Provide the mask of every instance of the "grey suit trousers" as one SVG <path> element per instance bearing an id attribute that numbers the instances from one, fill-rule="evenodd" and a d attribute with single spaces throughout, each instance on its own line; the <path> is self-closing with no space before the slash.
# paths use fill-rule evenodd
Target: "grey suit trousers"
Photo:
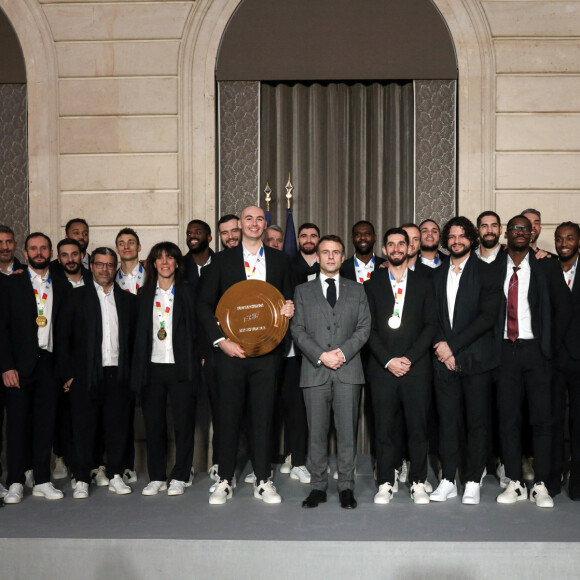
<path id="1" fill-rule="evenodd" d="M 356 454 L 357 430 L 361 384 L 347 384 L 339 381 L 336 373 L 332 372 L 327 382 L 323 385 L 303 388 L 309 432 L 308 453 L 308 459 L 307 466 L 311 474 L 311 486 L 313 490 L 325 491 L 328 486 L 328 437 L 330 426 L 331 408 L 334 413 L 334 421 L 337 434 L 337 448 L 338 490 L 354 489 L 354 474 Z"/>

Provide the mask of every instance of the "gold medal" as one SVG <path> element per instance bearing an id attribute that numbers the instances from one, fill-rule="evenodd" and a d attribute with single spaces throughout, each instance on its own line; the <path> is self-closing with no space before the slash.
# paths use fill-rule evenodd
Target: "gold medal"
<path id="1" fill-rule="evenodd" d="M 37 315 L 36 322 L 37 326 L 42 327 L 46 327 L 48 322 L 46 317 L 43 315 L 39 315 L 38 317 Z"/>
<path id="2" fill-rule="evenodd" d="M 165 340 L 167 336 L 167 332 L 164 328 L 160 328 L 157 334 L 159 340 Z"/>

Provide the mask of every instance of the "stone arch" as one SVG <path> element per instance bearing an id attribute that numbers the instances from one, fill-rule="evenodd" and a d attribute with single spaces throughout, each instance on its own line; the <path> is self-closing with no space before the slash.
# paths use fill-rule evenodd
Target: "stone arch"
<path id="1" fill-rule="evenodd" d="M 199 0 L 195 4 L 185 28 L 179 64 L 181 81 L 180 102 L 180 140 L 182 155 L 181 175 L 182 197 L 180 226 L 192 215 L 203 215 L 211 224 L 215 219 L 216 205 L 216 93 L 215 68 L 221 38 L 232 15 L 243 0 Z M 450 30 L 456 49 L 459 72 L 458 101 L 458 209 L 464 214 L 475 215 L 485 208 L 493 208 L 493 170 L 494 133 L 493 122 L 495 78 L 491 35 L 479 0 L 433 0 Z"/>
<path id="2" fill-rule="evenodd" d="M 28 130 L 30 229 L 43 231 L 54 238 L 59 233 L 58 220 L 59 212 L 58 193 L 59 189 L 58 168 L 58 114 L 57 69 L 55 47 L 41 7 L 36 0 L 0 0 L 0 7 L 9 19 L 20 42 L 26 66 L 28 97 Z"/>

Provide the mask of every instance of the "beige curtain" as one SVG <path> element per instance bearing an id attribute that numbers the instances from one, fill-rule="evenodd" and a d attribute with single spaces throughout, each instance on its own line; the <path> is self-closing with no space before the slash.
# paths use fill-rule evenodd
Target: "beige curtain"
<path id="1" fill-rule="evenodd" d="M 294 188 L 294 219 L 297 229 L 301 222 L 309 221 L 318 224 L 323 234 L 339 234 L 344 240 L 351 255 L 350 233 L 351 225 L 362 218 L 374 223 L 380 241 L 386 229 L 414 218 L 414 108 L 412 83 L 361 83 L 261 84 L 260 182 L 262 191 L 268 180 L 273 190 L 272 222 L 285 227 L 285 186 L 291 171 Z"/>

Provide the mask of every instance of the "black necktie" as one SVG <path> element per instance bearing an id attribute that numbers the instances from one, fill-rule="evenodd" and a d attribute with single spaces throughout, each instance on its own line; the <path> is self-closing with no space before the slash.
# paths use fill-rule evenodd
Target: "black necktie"
<path id="1" fill-rule="evenodd" d="M 336 287 L 335 280 L 332 278 L 328 278 L 325 280 L 328 286 L 326 297 L 328 302 L 333 309 L 337 300 Z"/>

